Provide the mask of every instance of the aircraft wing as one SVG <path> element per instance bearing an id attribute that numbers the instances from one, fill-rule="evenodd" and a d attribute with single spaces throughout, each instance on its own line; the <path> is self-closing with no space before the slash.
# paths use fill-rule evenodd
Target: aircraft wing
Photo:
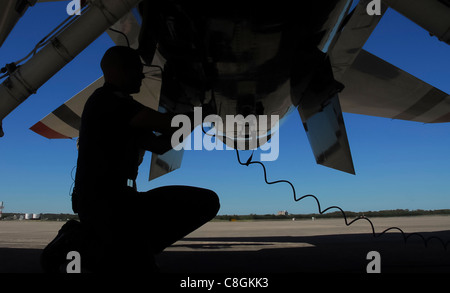
<path id="1" fill-rule="evenodd" d="M 352 113 L 428 123 L 450 122 L 450 96 L 446 93 L 436 88 L 364 50 L 361 50 L 354 61 L 351 67 L 347 69 L 345 73 L 339 81 L 345 84 L 345 88 L 340 95 L 340 100 L 343 111 Z"/>
<path id="2" fill-rule="evenodd" d="M 365 8 L 370 1 L 362 0 L 357 6 L 351 18 L 341 33 L 338 40 L 330 53 L 334 77 L 346 86 L 340 94 L 341 107 L 344 112 L 428 123 L 450 122 L 450 99 L 449 95 L 421 80 L 366 51 L 362 48 L 388 7 L 385 3 L 436 35 L 442 40 L 448 42 L 443 31 L 450 28 L 450 6 L 438 0 L 422 1 L 411 1 L 407 2 L 399 0 L 395 1 L 387 0 L 382 4 L 380 16 L 368 16 Z M 423 17 L 428 14 L 427 9 L 435 12 L 434 17 Z"/>
<path id="3" fill-rule="evenodd" d="M 52 112 L 46 116 L 30 128 L 30 129 L 38 134 L 50 139 L 71 138 L 78 137 L 81 121 L 81 115 L 85 104 L 90 95 L 98 88 L 102 86 L 104 82 L 103 77 L 101 77 L 95 81 Z"/>
<path id="4" fill-rule="evenodd" d="M 362 49 L 364 45 L 388 8 L 386 2 L 409 17 L 418 24 L 437 35 L 439 39 L 448 42 L 445 33 L 450 27 L 450 14 L 434 13 L 437 19 L 421 17 L 420 9 L 437 7 L 444 11 L 448 8 L 434 0 L 428 1 L 393 1 L 387 0 L 381 3 L 380 15 L 369 15 L 366 10 L 369 0 L 361 0 L 350 15 L 335 41 L 330 47 L 329 54 L 334 78 L 345 86 L 342 92 L 325 108 L 311 116 L 308 120 L 305 116 L 304 110 L 298 108 L 317 163 L 346 172 L 354 174 L 353 164 L 343 122 L 340 115 L 340 111 L 344 112 L 429 123 L 450 122 L 450 99 L 449 95 Z M 326 111 L 333 106 L 333 111 Z M 411 2 L 415 3 L 411 6 L 407 6 Z"/>
<path id="5" fill-rule="evenodd" d="M 50 139 L 69 138 L 78 137 L 78 132 L 80 127 L 82 111 L 87 100 L 93 92 L 104 84 L 104 79 L 102 76 L 88 86 L 31 127 L 30 129 L 38 134 Z M 156 78 L 147 78 L 143 80 L 140 93 L 132 95 L 134 99 L 147 107 L 157 110 L 159 105 L 159 90 L 161 81 Z"/>

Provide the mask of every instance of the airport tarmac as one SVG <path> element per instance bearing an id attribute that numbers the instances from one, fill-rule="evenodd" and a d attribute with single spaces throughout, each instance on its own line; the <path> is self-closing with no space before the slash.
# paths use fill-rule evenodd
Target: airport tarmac
<path id="1" fill-rule="evenodd" d="M 214 221 L 206 224 L 183 239 L 177 242 L 156 257 L 161 273 L 188 274 L 202 273 L 265 274 L 330 273 L 364 273 L 378 269 L 382 273 L 450 273 L 450 243 L 446 246 L 434 237 L 439 237 L 446 245 L 450 240 L 450 216 L 422 216 L 419 217 L 372 218 L 377 237 L 373 237 L 371 225 L 363 219 L 349 226 L 345 225 L 344 219 L 319 219 L 271 221 L 246 221 L 228 222 Z M 0 221 L 0 273 L 40 273 L 39 257 L 42 250 L 54 237 L 64 222 L 40 221 Z M 382 235 L 378 234 L 392 226 L 401 228 L 407 236 L 413 233 L 419 233 L 426 238 L 431 238 L 426 245 L 419 236 L 413 235 L 405 241 L 399 230 L 392 230 Z M 370 251 L 377 251 L 379 258 L 367 258 Z"/>

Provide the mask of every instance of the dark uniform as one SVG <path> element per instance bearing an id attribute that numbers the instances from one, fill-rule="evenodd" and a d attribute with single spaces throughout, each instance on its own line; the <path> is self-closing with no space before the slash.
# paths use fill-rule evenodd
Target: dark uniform
<path id="1" fill-rule="evenodd" d="M 78 157 L 74 193 L 72 200 L 74 212 L 78 212 L 81 216 L 85 213 L 98 212 L 108 208 L 112 204 L 118 204 L 118 200 L 123 200 L 122 193 L 130 191 L 127 185 L 129 180 L 135 181 L 137 177 L 141 150 L 138 131 L 129 126 L 131 120 L 144 106 L 134 100 L 130 96 L 114 90 L 112 86 L 107 85 L 96 90 L 86 103 L 82 115 L 78 146 Z"/>
<path id="2" fill-rule="evenodd" d="M 77 168 L 72 204 L 74 212 L 78 213 L 81 223 L 89 232 L 88 247 L 92 247 L 95 267 L 105 270 L 121 271 L 125 265 L 139 270 L 151 263 L 154 255 L 199 227 L 213 218 L 219 209 L 219 201 L 217 195 L 210 190 L 186 186 L 169 186 L 157 188 L 146 192 L 137 192 L 135 184 L 143 149 L 151 151 L 151 140 L 157 137 L 152 133 L 146 133 L 130 126 L 130 121 L 144 106 L 134 100 L 128 95 L 114 89 L 114 87 L 106 84 L 94 92 L 85 105 L 81 120 Z M 166 215 L 169 209 L 172 215 Z"/>

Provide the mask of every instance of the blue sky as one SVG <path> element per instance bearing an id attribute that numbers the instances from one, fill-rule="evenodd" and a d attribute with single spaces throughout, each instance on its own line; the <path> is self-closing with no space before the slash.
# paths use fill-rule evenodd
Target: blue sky
<path id="1" fill-rule="evenodd" d="M 450 208 L 450 151 L 450 124 L 425 124 L 344 113 L 344 117 L 356 171 L 356 176 L 333 170 L 316 164 L 296 110 L 289 115 L 280 128 L 280 154 L 275 162 L 266 162 L 269 180 L 287 179 L 294 184 L 298 197 L 304 194 L 313 194 L 318 197 L 323 208 L 337 204 L 345 210 L 360 211 L 391 209 L 437 209 Z M 72 171 L 76 164 L 77 152 L 74 140 L 47 140 L 28 129 L 42 118 L 100 76 L 99 62 L 105 50 L 114 44 L 105 33 L 7 117 L 3 121 L 5 136 L 0 139 L 0 200 L 5 202 L 5 212 L 58 213 L 71 213 L 70 193 L 72 182 Z M 235 151 L 185 151 L 182 168 L 151 182 L 147 181 L 151 154 L 147 154 L 140 170 L 138 185 L 142 191 L 164 185 L 175 184 L 191 185 L 214 189 L 222 199 L 219 214 L 263 214 L 286 210 L 291 213 L 305 213 L 318 212 L 312 198 L 295 203 L 290 186 L 286 184 L 265 185 L 262 169 L 258 165 L 244 166 L 238 165 Z M 389 10 L 365 46 L 366 50 L 450 94 L 450 47 L 430 36 L 427 32 L 394 11 Z M 69 0 L 61 3 L 41 3 L 29 9 L 0 49 L 0 66 L 18 60 L 29 52 L 40 39 L 67 17 L 65 8 Z M 251 153 L 241 152 L 241 159 L 245 161 Z"/>

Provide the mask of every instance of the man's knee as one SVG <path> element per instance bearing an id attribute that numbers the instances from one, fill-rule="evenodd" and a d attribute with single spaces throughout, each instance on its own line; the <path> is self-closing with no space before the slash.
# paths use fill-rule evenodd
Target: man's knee
<path id="1" fill-rule="evenodd" d="M 205 189 L 205 194 L 204 203 L 203 203 L 209 213 L 208 214 L 212 220 L 217 214 L 220 208 L 220 201 L 218 196 L 215 192 L 211 190 Z"/>
<path id="2" fill-rule="evenodd" d="M 218 196 L 214 191 L 210 191 L 212 192 L 211 198 L 212 196 L 212 205 L 211 205 L 215 215 L 217 214 L 220 208 L 220 201 Z"/>

